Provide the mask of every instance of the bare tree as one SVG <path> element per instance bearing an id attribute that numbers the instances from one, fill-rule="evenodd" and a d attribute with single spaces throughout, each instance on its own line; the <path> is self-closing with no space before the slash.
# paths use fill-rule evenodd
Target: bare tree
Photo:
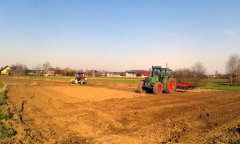
<path id="1" fill-rule="evenodd" d="M 201 79 L 206 77 L 206 69 L 204 65 L 200 62 L 196 62 L 192 67 L 191 69 L 187 68 L 179 69 L 175 70 L 173 73 L 174 76 L 178 83 L 179 82 L 181 83 L 185 82 L 189 82 L 195 85 L 198 85 L 200 80 L 201 80 Z"/>
<path id="2" fill-rule="evenodd" d="M 42 70 L 42 64 L 35 64 L 37 65 L 33 66 L 33 69 L 36 70 Z"/>
<path id="3" fill-rule="evenodd" d="M 13 70 L 13 74 L 16 75 L 22 75 L 20 76 L 25 75 L 26 75 L 28 70 L 27 66 L 22 64 L 16 63 L 16 64 L 11 66 Z"/>
<path id="4" fill-rule="evenodd" d="M 43 63 L 42 67 L 44 71 L 48 71 L 51 67 L 52 68 L 51 64 L 48 62 L 44 63 Z"/>
<path id="5" fill-rule="evenodd" d="M 65 68 L 64 71 L 65 75 L 68 76 L 74 76 L 74 73 L 76 73 L 76 71 L 70 68 Z"/>
<path id="6" fill-rule="evenodd" d="M 226 72 L 229 76 L 230 80 L 230 84 L 233 85 L 237 84 L 238 83 L 239 83 L 240 76 L 239 78 L 240 72 L 240 58 L 238 54 L 233 54 L 235 55 L 231 55 L 228 60 L 226 64 Z"/>
<path id="7" fill-rule="evenodd" d="M 193 82 L 193 75 L 192 71 L 188 68 L 184 68 L 182 69 L 178 69 L 173 72 L 173 74 L 176 80 L 181 83 L 186 82 Z"/>
<path id="8" fill-rule="evenodd" d="M 199 81 L 203 78 L 205 77 L 206 73 L 206 69 L 204 65 L 200 62 L 196 62 L 193 66 L 192 68 L 192 72 L 195 78 L 194 82 L 196 86 L 197 84 L 198 86 Z"/>
<path id="9" fill-rule="evenodd" d="M 219 78 L 220 77 L 220 73 L 216 70 L 214 76 L 214 78 Z"/>

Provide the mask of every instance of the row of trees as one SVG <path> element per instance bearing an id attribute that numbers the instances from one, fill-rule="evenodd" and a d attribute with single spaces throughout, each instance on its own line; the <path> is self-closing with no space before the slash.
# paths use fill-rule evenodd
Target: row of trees
<path id="1" fill-rule="evenodd" d="M 10 74 L 13 75 L 17 75 L 21 76 L 28 75 L 42 75 L 47 74 L 48 71 L 54 71 L 54 75 L 70 76 L 74 76 L 75 74 L 79 72 L 84 72 L 82 71 L 84 70 L 78 70 L 70 68 L 67 68 L 61 69 L 58 67 L 53 67 L 49 62 L 45 62 L 45 63 L 35 65 L 35 66 L 31 68 L 33 69 L 29 69 L 26 65 L 18 63 L 11 65 L 12 70 L 11 70 Z M 84 71 L 89 77 L 90 76 L 101 76 L 101 74 L 107 72 L 107 71 L 88 70 L 86 70 Z"/>
<path id="2" fill-rule="evenodd" d="M 200 62 L 196 62 L 191 68 L 186 68 L 178 69 L 173 72 L 174 76 L 178 82 L 185 82 L 187 81 L 192 83 L 193 84 L 198 85 L 201 79 L 206 77 L 206 69 L 204 65 Z M 226 63 L 226 75 L 229 79 L 230 86 L 231 85 L 240 85 L 240 56 L 237 54 L 233 54 L 235 55 L 231 55 Z M 51 70 L 60 71 L 62 76 L 63 75 L 68 76 L 72 76 L 77 72 L 79 72 L 79 70 L 75 70 L 70 68 L 66 68 L 62 70 L 59 68 L 53 68 L 51 64 L 48 62 L 46 62 L 42 64 L 38 64 L 32 68 L 35 70 L 47 71 L 51 69 Z M 14 75 L 27 75 L 29 71 L 28 67 L 25 65 L 17 63 L 18 64 L 11 65 L 14 71 L 13 70 Z M 88 71 L 87 69 L 87 73 L 91 76 L 92 75 L 97 76 L 99 72 L 95 71 Z M 217 73 L 217 71 L 215 75 L 219 74 Z"/>
<path id="3" fill-rule="evenodd" d="M 11 65 L 12 71 L 11 73 L 15 75 L 27 75 L 29 71 L 29 69 L 26 65 L 18 63 L 14 64 Z M 46 71 L 50 69 L 51 68 L 52 68 L 51 64 L 48 62 L 44 62 L 46 63 L 36 65 L 36 66 L 32 68 L 35 70 L 41 70 Z"/>
<path id="4" fill-rule="evenodd" d="M 226 70 L 228 77 L 229 75 L 230 84 L 233 85 L 240 85 L 240 56 L 237 54 L 233 54 L 235 55 L 231 55 L 228 60 L 226 64 Z"/>
<path id="5" fill-rule="evenodd" d="M 191 68 L 188 68 L 178 69 L 173 72 L 173 74 L 176 80 L 181 83 L 185 82 L 189 82 L 195 85 L 198 85 L 200 80 L 201 80 L 201 79 L 206 77 L 206 69 L 204 65 L 200 62 L 196 62 Z"/>
<path id="6" fill-rule="evenodd" d="M 26 75 L 28 70 L 28 67 L 25 65 L 17 63 L 18 64 L 15 64 L 11 65 L 12 70 L 13 69 L 11 73 L 15 75 Z"/>
<path id="7" fill-rule="evenodd" d="M 178 69 L 173 72 L 174 76 L 178 82 L 185 82 L 187 81 L 192 83 L 196 85 L 198 85 L 200 80 L 206 77 L 206 69 L 204 65 L 200 62 L 196 62 L 191 68 L 188 68 Z M 234 54 L 230 56 L 226 63 L 226 75 L 223 76 L 216 71 L 215 76 L 225 78 L 229 78 L 229 84 L 232 85 L 240 85 L 240 57 L 238 54 Z"/>

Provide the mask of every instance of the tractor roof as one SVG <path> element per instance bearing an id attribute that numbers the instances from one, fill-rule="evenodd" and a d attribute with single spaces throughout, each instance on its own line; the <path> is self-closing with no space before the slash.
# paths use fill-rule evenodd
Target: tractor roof
<path id="1" fill-rule="evenodd" d="M 171 69 L 167 68 L 162 68 L 163 70 L 167 69 L 165 70 L 173 71 Z"/>
<path id="2" fill-rule="evenodd" d="M 82 72 L 78 72 L 80 73 L 76 73 L 79 74 L 86 74 Z"/>
<path id="3" fill-rule="evenodd" d="M 152 69 L 159 69 L 173 71 L 171 69 L 167 68 L 163 68 L 160 66 L 152 66 Z"/>
<path id="4" fill-rule="evenodd" d="M 152 66 L 152 68 L 163 68 L 160 66 Z"/>

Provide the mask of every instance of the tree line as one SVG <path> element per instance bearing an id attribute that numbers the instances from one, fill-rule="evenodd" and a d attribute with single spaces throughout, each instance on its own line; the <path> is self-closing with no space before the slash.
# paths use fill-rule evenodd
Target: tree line
<path id="1" fill-rule="evenodd" d="M 230 84 L 233 85 L 240 85 L 240 56 L 237 54 L 233 54 L 235 55 L 231 55 L 228 60 L 226 64 L 226 72 L 229 77 Z"/>
<path id="2" fill-rule="evenodd" d="M 10 67 L 13 69 L 9 72 L 11 76 L 12 75 L 20 76 L 33 75 L 44 75 L 48 73 L 50 71 L 54 71 L 54 75 L 67 76 L 73 76 L 77 73 L 81 72 L 85 72 L 88 76 L 101 76 L 101 73 L 106 73 L 107 71 L 88 70 L 83 71 L 83 70 L 80 69 L 80 70 L 69 68 L 64 68 L 62 69 L 58 67 L 53 67 L 48 61 L 46 62 L 41 64 L 37 64 L 30 69 L 25 65 L 23 64 L 18 63 L 10 65 Z"/>
<path id="3" fill-rule="evenodd" d="M 189 82 L 195 85 L 199 85 L 200 80 L 207 77 L 206 72 L 206 68 L 201 62 L 197 62 L 190 68 L 181 68 L 174 71 L 173 70 L 173 74 L 176 80 L 181 83 L 185 82 Z M 228 78 L 230 86 L 231 85 L 240 85 L 240 58 L 239 54 L 232 54 L 234 55 L 230 55 L 227 61 L 225 66 L 226 70 L 226 74 L 223 78 Z M 76 70 L 69 68 L 61 69 L 57 67 L 53 68 L 53 67 L 49 62 L 45 62 L 45 63 L 35 65 L 32 69 L 32 70 L 45 72 L 50 70 L 54 70 L 56 73 L 54 74 L 58 74 L 66 76 L 72 76 L 76 73 L 78 72 L 82 72 L 82 70 Z M 12 74 L 16 75 L 29 75 L 29 71 L 30 71 L 26 65 L 17 63 L 12 65 L 11 66 L 13 70 Z M 101 72 L 94 70 L 86 70 L 87 74 L 90 76 L 101 76 Z M 215 75 L 216 76 L 220 75 L 216 70 Z"/>
<path id="4" fill-rule="evenodd" d="M 200 62 L 196 62 L 191 68 L 186 68 L 178 69 L 173 72 L 173 74 L 177 81 L 181 83 L 184 82 L 189 82 L 195 85 L 198 85 L 201 79 L 206 78 L 206 69 L 204 65 Z M 232 85 L 240 85 L 240 58 L 239 54 L 232 54 L 234 55 L 230 55 L 226 63 L 225 68 L 226 73 L 223 77 L 222 75 L 221 78 L 226 78 L 229 80 L 229 84 Z M 220 75 L 216 70 L 215 75 L 216 76 L 220 77 L 221 73 Z"/>
<path id="5" fill-rule="evenodd" d="M 182 83 L 185 82 L 189 82 L 193 84 L 194 85 L 198 85 L 201 79 L 205 78 L 206 76 L 206 69 L 204 65 L 200 62 L 196 62 L 191 68 L 183 68 L 175 70 L 173 73 L 174 76 L 177 81 L 178 82 Z"/>

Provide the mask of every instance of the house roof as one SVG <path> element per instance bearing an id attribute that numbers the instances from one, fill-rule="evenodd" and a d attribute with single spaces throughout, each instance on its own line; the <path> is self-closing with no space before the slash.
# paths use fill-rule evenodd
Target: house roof
<path id="1" fill-rule="evenodd" d="M 7 66 L 4 67 L 0 69 L 0 71 L 2 71 L 8 67 L 10 67 L 11 69 L 11 67 L 7 65 Z"/>
<path id="2" fill-rule="evenodd" d="M 148 72 L 141 72 L 141 75 L 145 76 L 149 76 L 151 74 Z"/>

